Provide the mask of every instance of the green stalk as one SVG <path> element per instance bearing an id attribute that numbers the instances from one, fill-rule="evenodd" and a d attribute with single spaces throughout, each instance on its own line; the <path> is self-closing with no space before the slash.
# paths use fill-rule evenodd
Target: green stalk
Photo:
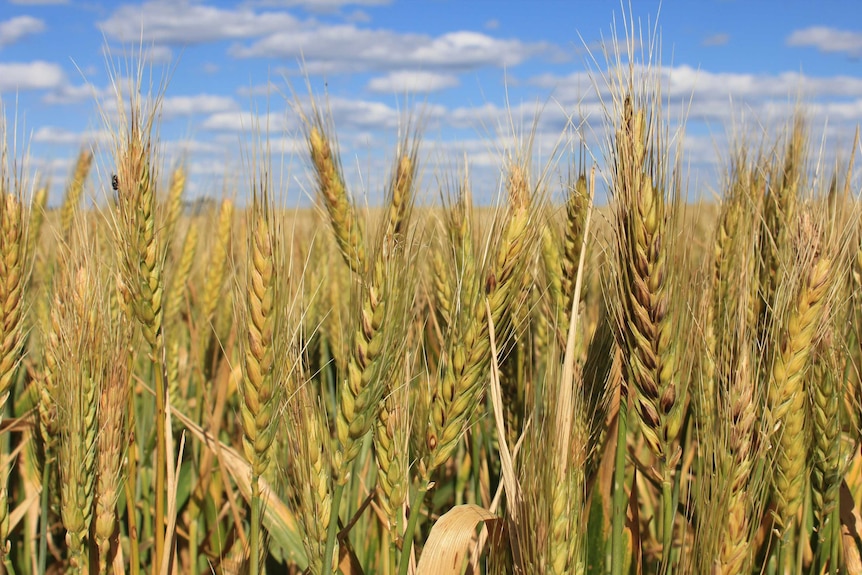
<path id="1" fill-rule="evenodd" d="M 333 573 L 332 559 L 334 552 L 338 529 L 339 511 L 340 506 L 345 487 L 344 483 L 336 482 L 332 500 L 330 518 L 327 534 L 327 540 L 323 560 L 324 574 Z"/>
<path id="2" fill-rule="evenodd" d="M 787 572 L 787 563 L 789 555 L 788 550 L 792 536 L 792 529 L 794 526 L 795 521 L 793 521 L 790 526 L 789 524 L 779 542 L 777 553 L 777 568 L 776 572 L 783 575 Z"/>
<path id="3" fill-rule="evenodd" d="M 480 473 L 481 443 L 474 436 L 470 442 L 471 456 L 471 468 L 472 466 L 471 481 L 472 499 L 471 503 L 481 501 L 481 486 L 479 481 Z M 489 434 L 482 434 L 482 438 L 487 438 Z M 494 453 L 490 449 L 487 453 Z"/>
<path id="4" fill-rule="evenodd" d="M 404 534 L 401 552 L 401 556 L 398 575 L 407 575 L 416 527 L 420 513 L 419 508 L 426 492 L 428 487 L 428 481 L 426 480 L 422 488 L 418 488 L 411 486 L 412 493 L 409 510 L 410 514 L 406 530 Z"/>
<path id="5" fill-rule="evenodd" d="M 803 554 L 805 550 L 802 534 L 804 530 L 801 522 L 795 522 L 797 531 L 796 536 L 796 554 L 794 558 L 794 563 L 791 567 L 793 573 L 797 575 L 802 575 L 803 561 Z M 810 499 L 809 497 L 806 506 L 810 507 Z"/>
<path id="6" fill-rule="evenodd" d="M 397 571 L 398 550 L 397 547 L 397 538 L 392 537 L 390 532 L 391 541 L 390 542 L 390 566 L 387 575 L 395 575 Z M 400 534 L 404 532 L 404 526 L 403 513 L 399 512 L 396 516 L 395 535 Z"/>
<path id="7" fill-rule="evenodd" d="M 51 461 L 46 461 L 42 471 L 41 513 L 40 528 L 40 537 L 38 557 L 38 573 L 46 573 L 47 555 L 48 520 L 49 506 L 48 484 L 50 476 Z"/>
<path id="8" fill-rule="evenodd" d="M 665 464 L 664 477 L 662 484 L 662 561 L 663 564 L 662 571 L 665 575 L 671 575 L 673 571 L 673 528 L 675 509 L 673 498 L 673 484 L 667 464 Z"/>
<path id="9" fill-rule="evenodd" d="M 260 517 L 260 493 L 259 476 L 253 474 L 251 480 L 251 514 L 250 537 L 250 575 L 259 575 L 260 541 L 260 528 L 261 524 Z"/>
<path id="10" fill-rule="evenodd" d="M 623 546 L 625 520 L 626 516 L 627 498 L 625 492 L 625 472 L 627 443 L 627 414 L 628 410 L 626 394 L 621 391 L 617 419 L 618 430 L 615 457 L 615 466 L 613 484 L 613 503 L 611 554 L 611 575 L 622 575 L 625 560 Z"/>
<path id="11" fill-rule="evenodd" d="M 385 575 L 394 575 L 397 568 L 397 556 L 398 558 L 396 543 L 391 531 L 387 531 L 388 547 L 388 552 L 389 558 L 386 566 Z"/>
<path id="12" fill-rule="evenodd" d="M 155 375 L 156 413 L 156 420 L 157 442 L 156 448 L 155 513 L 154 523 L 155 541 L 155 551 L 153 559 L 153 575 L 158 575 L 164 553 L 165 539 L 165 502 L 166 464 L 165 441 L 166 437 L 165 422 L 165 396 L 166 392 L 164 374 L 161 363 L 156 359 L 161 350 L 153 349 L 153 359 Z M 155 340 L 161 341 L 161 328 Z"/>
<path id="13" fill-rule="evenodd" d="M 829 532 L 830 536 L 829 547 L 830 552 L 829 557 L 829 573 L 833 573 L 837 575 L 839 572 L 841 552 L 841 534 L 840 511 L 840 505 L 836 505 L 830 515 L 830 519 Z"/>

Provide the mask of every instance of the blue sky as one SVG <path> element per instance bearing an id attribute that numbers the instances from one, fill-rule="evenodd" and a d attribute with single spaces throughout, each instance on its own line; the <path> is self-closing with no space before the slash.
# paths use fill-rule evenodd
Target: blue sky
<path id="1" fill-rule="evenodd" d="M 29 141 L 33 167 L 55 183 L 51 203 L 59 201 L 62 184 L 81 145 L 104 146 L 110 142 L 98 105 L 110 116 L 113 99 L 107 59 L 122 67 L 142 43 L 157 80 L 173 69 L 163 105 L 160 134 L 166 166 L 184 157 L 191 172 L 190 196 L 244 194 L 241 172 L 254 124 L 268 125 L 274 157 L 287 168 L 287 198 L 302 198 L 308 191 L 303 145 L 292 103 L 307 100 L 306 75 L 318 96 L 326 89 L 348 177 L 356 195 L 379 198 L 398 132 L 410 108 L 423 112 L 424 187 L 432 193 L 438 177 L 467 155 L 479 199 L 492 198 L 499 175 L 500 151 L 509 141 L 508 120 L 527 128 L 541 109 L 536 126 L 536 159 L 542 162 L 559 142 L 569 117 L 588 117 L 587 146 L 599 160 L 604 146 L 600 99 L 607 96 L 599 74 L 607 69 L 600 46 L 623 32 L 623 14 L 644 27 L 658 25 L 662 42 L 661 65 L 672 118 L 687 115 L 685 147 L 693 195 L 713 193 L 720 167 L 717 159 L 737 118 L 744 115 L 750 126 L 780 127 L 800 97 L 806 102 L 815 142 L 825 136 L 830 158 L 841 145 L 845 151 L 862 116 L 862 3 L 856 1 L 676 0 L 635 2 L 631 8 L 616 1 L 536 0 L 252 0 L 245 2 L 206 2 L 171 0 L 132 3 L 89 0 L 0 0 L 0 93 L 9 125 L 16 116 L 23 139 Z M 102 186 L 111 165 L 103 158 L 94 187 Z"/>

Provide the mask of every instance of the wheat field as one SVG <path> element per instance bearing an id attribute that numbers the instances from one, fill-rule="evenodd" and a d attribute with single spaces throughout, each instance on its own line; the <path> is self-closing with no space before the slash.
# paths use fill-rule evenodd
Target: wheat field
<path id="1" fill-rule="evenodd" d="M 604 149 L 559 154 L 560 178 L 535 163 L 529 133 L 499 157 L 503 196 L 492 208 L 473 204 L 469 164 L 434 177 L 440 202 L 430 207 L 415 202 L 421 180 L 430 176 L 419 122 L 409 123 L 393 154 L 383 205 L 369 211 L 348 188 L 324 96 L 299 107 L 315 209 L 287 209 L 261 132 L 238 195 L 192 211 L 184 203 L 187 166 L 163 164 L 158 143 L 158 100 L 142 93 L 140 82 L 117 88 L 119 117 L 110 119 L 110 198 L 93 203 L 95 150 L 82 149 L 58 208 L 47 207 L 48 187 L 5 147 L 0 172 L 0 456 L 0 562 L 7 573 L 312 573 L 717 574 L 862 573 L 860 440 L 862 436 L 862 243 L 858 182 L 852 171 L 859 140 L 816 178 L 804 106 L 776 132 L 734 142 L 723 168 L 718 202 L 688 203 L 682 157 L 671 143 L 656 69 L 631 65 L 617 54 L 612 73 L 596 79 L 609 85 Z M 601 181 L 608 187 L 608 206 L 594 202 Z"/>

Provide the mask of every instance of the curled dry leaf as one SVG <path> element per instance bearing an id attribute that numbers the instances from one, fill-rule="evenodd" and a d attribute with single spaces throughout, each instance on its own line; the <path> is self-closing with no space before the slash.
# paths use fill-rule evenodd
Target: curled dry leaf
<path id="1" fill-rule="evenodd" d="M 846 481 L 842 481 L 840 489 L 840 514 L 844 552 L 844 557 L 847 573 L 862 574 L 862 556 L 860 556 L 860 546 L 862 542 L 859 531 L 862 526 L 862 517 L 855 505 L 852 493 L 847 485 Z"/>
<path id="2" fill-rule="evenodd" d="M 477 526 L 482 522 L 487 523 L 490 531 L 492 527 L 490 523 L 500 521 L 499 517 L 482 507 L 471 504 L 463 504 L 455 507 L 440 517 L 432 528 L 417 567 L 417 575 L 460 575 L 467 552 L 472 547 L 477 534 Z"/>

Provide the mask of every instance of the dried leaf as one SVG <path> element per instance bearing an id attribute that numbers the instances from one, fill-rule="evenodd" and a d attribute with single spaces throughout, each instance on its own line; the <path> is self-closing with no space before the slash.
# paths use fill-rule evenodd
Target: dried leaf
<path id="1" fill-rule="evenodd" d="M 358 559 L 352 549 L 345 545 L 339 545 L 339 556 L 338 571 L 343 575 L 364 575 L 364 572 Z"/>
<path id="2" fill-rule="evenodd" d="M 498 517 L 486 509 L 472 504 L 467 504 L 454 507 L 439 518 L 432 528 L 420 559 L 417 569 L 418 575 L 460 575 L 463 569 L 463 563 L 468 551 L 474 543 L 477 533 L 476 529 L 479 524 L 499 521 Z M 488 525 L 490 531 L 493 525 Z"/>
<path id="3" fill-rule="evenodd" d="M 859 531 L 862 526 L 862 517 L 855 505 L 852 494 L 846 482 L 842 481 L 840 489 L 840 511 L 841 529 L 843 542 L 845 566 L 848 574 L 862 575 L 862 556 L 860 556 L 860 536 Z"/>

